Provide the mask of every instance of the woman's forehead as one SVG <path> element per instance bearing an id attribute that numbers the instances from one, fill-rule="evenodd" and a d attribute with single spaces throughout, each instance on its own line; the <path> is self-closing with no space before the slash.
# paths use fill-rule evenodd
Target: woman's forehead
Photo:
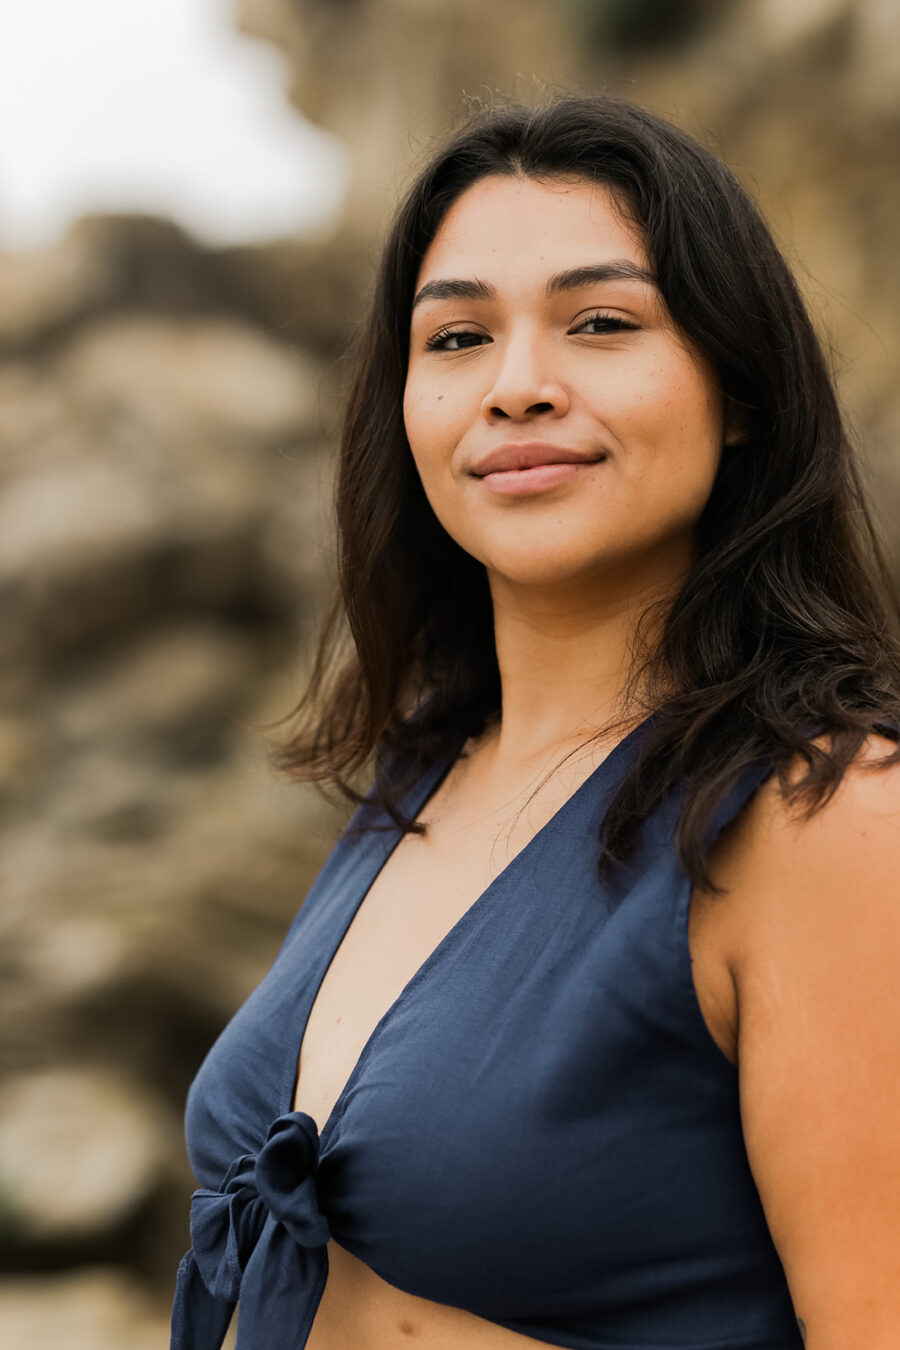
<path id="1" fill-rule="evenodd" d="M 609 186 L 584 179 L 539 179 L 496 175 L 479 180 L 451 204 L 426 252 L 419 273 L 417 288 L 438 277 L 462 277 L 492 272 L 502 276 L 526 269 L 538 281 L 569 268 L 625 259 L 649 271 L 648 254 L 641 233 Z"/>

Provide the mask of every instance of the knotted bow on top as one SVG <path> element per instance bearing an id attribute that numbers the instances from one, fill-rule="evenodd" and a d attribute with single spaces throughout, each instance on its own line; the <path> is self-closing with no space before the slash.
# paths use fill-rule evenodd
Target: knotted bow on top
<path id="1" fill-rule="evenodd" d="M 301 1249 L 323 1249 L 330 1238 L 328 1223 L 318 1208 L 315 1180 L 319 1156 L 319 1138 L 314 1120 L 304 1113 L 294 1112 L 277 1117 L 258 1156 L 242 1155 L 231 1165 L 219 1191 L 200 1189 L 192 1196 L 190 1224 L 192 1246 L 179 1267 L 173 1311 L 171 1350 L 219 1350 L 240 1293 L 243 1274 L 270 1215 Z M 302 1291 L 293 1289 L 294 1298 Z"/>

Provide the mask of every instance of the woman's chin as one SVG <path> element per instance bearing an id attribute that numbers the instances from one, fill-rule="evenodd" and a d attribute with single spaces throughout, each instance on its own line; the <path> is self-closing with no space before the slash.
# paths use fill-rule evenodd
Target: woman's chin
<path id="1" fill-rule="evenodd" d="M 596 585 L 602 578 L 613 560 L 605 560 L 594 555 L 588 558 L 533 549 L 492 556 L 485 564 L 491 581 L 510 589 L 530 590 L 536 592 L 567 590 Z"/>

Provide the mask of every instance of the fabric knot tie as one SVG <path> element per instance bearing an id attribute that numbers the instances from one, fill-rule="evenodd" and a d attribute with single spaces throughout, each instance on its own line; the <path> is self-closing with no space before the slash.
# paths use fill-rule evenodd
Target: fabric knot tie
<path id="1" fill-rule="evenodd" d="M 275 1119 L 259 1156 L 243 1155 L 231 1166 L 219 1191 L 199 1190 L 192 1196 L 190 1224 L 193 1256 L 207 1290 L 216 1298 L 234 1304 L 238 1298 L 243 1271 L 262 1231 L 268 1212 L 286 1228 L 293 1240 L 305 1248 L 323 1247 L 331 1237 L 328 1225 L 318 1206 L 314 1179 L 319 1157 L 319 1140 L 315 1122 L 305 1113 L 294 1112 Z"/>
<path id="2" fill-rule="evenodd" d="M 314 1248 L 325 1246 L 330 1238 L 329 1225 L 319 1209 L 316 1188 L 316 1174 L 319 1158 L 319 1136 L 314 1120 L 304 1113 L 294 1112 L 278 1118 L 271 1126 L 264 1146 L 258 1155 L 255 1166 L 255 1181 L 258 1192 L 269 1212 L 281 1223 L 300 1246 Z"/>

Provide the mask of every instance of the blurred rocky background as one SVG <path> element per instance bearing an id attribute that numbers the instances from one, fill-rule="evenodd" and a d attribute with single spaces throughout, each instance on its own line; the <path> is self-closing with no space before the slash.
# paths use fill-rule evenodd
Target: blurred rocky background
<path id="1" fill-rule="evenodd" d="M 348 335 L 363 307 L 385 217 L 417 162 L 460 113 L 463 94 L 489 99 L 495 90 L 532 101 L 557 88 L 607 89 L 678 119 L 726 159 L 761 200 L 831 342 L 843 397 L 857 430 L 895 574 L 900 580 L 900 391 L 898 365 L 900 162 L 900 7 L 892 0 L 394 0 L 238 0 L 233 23 L 287 53 L 295 107 L 344 139 L 353 169 L 343 220 L 326 237 L 290 234 L 274 242 L 214 247 L 163 219 L 130 214 L 80 217 L 52 247 L 0 254 L 0 1026 L 0 1342 L 11 1350 L 163 1348 L 175 1265 L 187 1245 L 188 1177 L 180 1120 L 189 1079 L 223 1023 L 264 972 L 342 820 L 313 790 L 283 785 L 267 767 L 264 725 L 293 707 L 332 569 L 328 494 Z"/>

